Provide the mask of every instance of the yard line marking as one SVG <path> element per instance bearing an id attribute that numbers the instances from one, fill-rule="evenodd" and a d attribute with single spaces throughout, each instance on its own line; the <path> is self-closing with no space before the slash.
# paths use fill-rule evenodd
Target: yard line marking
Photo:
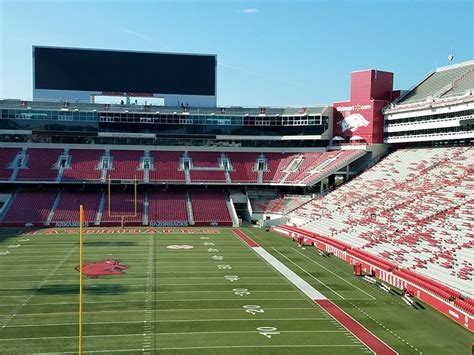
<path id="1" fill-rule="evenodd" d="M 215 298 L 198 298 L 196 299 L 160 299 L 155 302 L 182 302 L 211 301 L 234 302 L 238 302 L 242 299 L 229 299 L 221 298 L 223 299 Z M 140 303 L 146 303 L 146 300 L 133 300 L 129 301 L 125 300 L 119 300 L 113 301 L 107 300 L 109 301 L 86 302 L 82 303 L 85 305 L 96 304 L 116 304 L 114 303 L 122 304 L 129 303 L 127 304 Z M 77 301 L 75 302 L 71 302 L 39 303 L 31 303 L 28 305 L 33 306 L 59 305 L 67 305 L 71 304 L 76 305 Z M 301 300 L 301 296 L 297 298 L 255 298 L 256 299 L 264 301 L 287 301 L 291 300 L 293 301 L 297 301 Z M 13 306 L 16 304 L 4 304 L 1 306 Z M 254 298 L 251 298 L 246 298 L 248 301 Z"/>
<path id="2" fill-rule="evenodd" d="M 366 328 L 336 305 L 330 300 L 323 296 L 320 298 L 314 298 L 313 301 L 336 320 L 356 337 L 370 350 L 375 354 L 388 355 L 398 355 L 398 353 L 372 333 Z M 251 248 L 256 251 L 260 250 L 264 250 L 267 254 L 271 256 L 270 254 L 260 247 Z M 284 255 L 274 248 L 273 249 L 286 258 Z M 287 258 L 291 262 L 296 265 L 296 264 Z M 240 234 L 234 233 L 238 236 Z"/>
<path id="3" fill-rule="evenodd" d="M 168 283 L 165 283 L 161 285 L 168 286 L 202 286 L 202 283 L 197 284 L 193 283 L 194 284 L 184 283 L 178 283 L 172 284 Z M 25 290 L 29 290 L 32 288 L 30 287 L 21 287 L 9 288 L 5 288 L 1 287 L 0 291 L 12 291 Z M 288 283 L 286 282 L 282 282 L 280 283 L 264 283 L 265 286 L 272 286 L 270 285 L 279 286 L 288 285 Z M 143 287 L 143 284 L 129 284 L 124 283 L 120 284 L 129 287 Z M 253 285 L 260 286 L 263 284 L 261 283 L 251 283 L 245 282 L 245 285 Z M 222 286 L 222 283 L 215 283 L 211 284 L 207 283 L 207 285 L 214 286 Z M 64 286 L 74 286 L 74 284 L 67 284 L 65 285 L 61 285 Z M 118 285 L 120 283 L 111 283 L 114 285 Z"/>
<path id="4" fill-rule="evenodd" d="M 42 315 L 46 314 L 50 315 L 73 314 L 77 314 L 77 311 L 65 312 L 41 312 L 31 313 L 19 315 L 19 317 L 26 316 Z M 270 307 L 266 307 L 266 309 L 281 310 L 307 310 L 314 309 L 314 307 Z M 232 308 L 193 308 L 192 311 L 212 311 L 212 312 L 225 310 L 226 311 L 236 311 L 236 307 Z M 164 312 L 177 312 L 184 311 L 189 312 L 190 309 L 174 308 L 169 308 L 165 309 L 158 309 L 152 310 L 157 313 Z M 84 313 L 100 313 L 115 313 L 118 311 L 115 310 L 89 311 L 85 310 Z M 137 310 L 121 310 L 120 313 L 142 313 L 144 310 L 139 309 Z"/>
<path id="5" fill-rule="evenodd" d="M 279 254 L 284 258 L 294 265 L 300 269 L 309 276 L 318 282 L 331 291 L 342 299 L 346 299 L 344 297 L 330 287 L 320 280 L 311 274 L 302 267 L 297 264 L 283 254 L 273 247 L 272 248 L 273 250 Z"/>
<path id="6" fill-rule="evenodd" d="M 145 314 L 143 336 L 143 340 L 142 351 L 147 352 L 151 351 L 151 342 L 153 339 L 152 334 L 153 336 L 152 328 L 150 323 L 153 317 L 153 300 L 154 292 L 152 292 L 152 285 L 155 279 L 153 258 L 154 256 L 154 238 L 152 235 L 149 237 L 148 250 L 148 265 L 146 287 L 145 310 Z"/>
<path id="7" fill-rule="evenodd" d="M 194 293 L 229 293 L 229 290 L 172 290 L 167 291 L 154 291 L 155 294 L 177 294 L 181 293 L 185 294 Z M 294 293 L 294 290 L 255 290 L 251 293 L 266 293 L 270 292 L 275 293 Z M 147 291 L 127 291 L 127 295 L 132 294 L 138 294 L 147 293 Z M 9 295 L 5 296 L 0 296 L 0 300 L 3 297 L 9 298 L 13 298 L 24 297 L 24 295 Z M 345 300 L 370 300 L 366 298 L 364 298 L 353 298 Z M 62 297 L 70 297 L 72 298 L 78 295 L 70 294 L 72 295 L 67 295 Z M 107 292 L 109 291 L 104 291 L 104 295 L 108 295 Z M 95 295 L 100 295 L 99 293 Z M 87 287 L 84 288 L 87 289 Z"/>
<path id="8" fill-rule="evenodd" d="M 251 348 L 322 348 L 353 347 L 357 347 L 360 345 L 346 344 L 319 344 L 309 345 L 298 344 L 288 345 L 282 344 L 280 345 L 233 345 L 221 346 L 183 347 L 155 348 L 151 350 L 156 351 L 183 350 L 194 350 L 217 349 L 228 349 Z M 83 351 L 83 353 L 107 353 L 140 351 L 143 349 L 120 349 L 118 350 L 105 350 Z M 77 351 L 63 352 L 58 353 L 54 352 L 42 353 L 35 353 L 40 355 L 67 354 L 77 354 Z"/>
<path id="9" fill-rule="evenodd" d="M 162 286 L 170 286 L 174 287 L 183 286 L 202 286 L 202 283 L 194 284 L 196 283 L 179 283 L 173 284 L 167 283 L 163 283 Z M 7 288 L 1 287 L 0 291 L 9 291 L 30 290 L 32 287 L 21 287 Z M 116 283 L 110 283 L 113 285 L 120 285 L 130 287 L 144 287 L 144 284 L 138 284 Z M 262 285 L 269 286 L 287 286 L 288 284 L 287 282 L 275 283 L 265 283 Z M 261 283 L 245 282 L 245 285 L 251 285 L 260 286 L 263 284 Z M 206 282 L 206 285 L 215 286 L 222 286 L 222 283 L 215 283 L 211 284 Z M 64 284 L 61 286 L 76 286 L 73 284 Z"/>
<path id="10" fill-rule="evenodd" d="M 327 271 L 340 279 L 346 283 L 350 285 L 364 293 L 369 296 L 372 300 L 376 300 L 376 298 L 371 295 L 357 286 L 348 281 L 335 273 L 329 269 L 312 259 L 307 256 L 296 248 L 293 248 L 295 251 L 312 262 L 316 264 Z"/>
<path id="11" fill-rule="evenodd" d="M 205 334 L 255 334 L 255 330 L 248 331 L 209 331 L 187 332 L 173 332 L 153 333 L 154 336 L 182 335 Z M 53 339 L 77 338 L 77 336 L 69 336 L 66 335 L 62 336 L 53 336 L 31 337 L 7 338 L 0 339 L 0 343 L 2 342 L 24 340 Z M 281 331 L 281 333 L 342 333 L 345 331 L 333 330 L 290 330 L 286 331 Z M 137 335 L 142 335 L 142 333 L 128 333 L 124 334 L 111 334 L 89 335 L 84 335 L 83 338 L 120 337 L 125 337 Z"/>
<path id="12" fill-rule="evenodd" d="M 154 320 L 149 323 L 170 323 L 203 322 L 238 322 L 240 321 L 245 322 L 254 321 L 254 322 L 271 321 L 327 321 L 327 318 L 284 318 L 258 318 L 260 319 L 252 318 L 230 318 L 228 319 L 224 318 L 194 319 L 158 320 Z M 41 324 L 28 324 L 10 325 L 10 328 L 26 328 L 33 327 L 56 326 L 77 326 L 77 322 L 67 323 L 46 323 L 42 322 Z M 91 325 L 112 324 L 140 324 L 144 323 L 141 319 L 136 321 L 125 321 L 103 322 L 84 322 L 83 324 Z M 346 328 L 340 327 L 341 330 Z"/>
<path id="13" fill-rule="evenodd" d="M 16 306 L 11 314 L 6 316 L 0 325 L 2 325 L 0 329 L 4 329 L 11 321 L 21 310 L 35 295 L 39 289 L 43 287 L 47 282 L 62 265 L 70 258 L 73 253 L 79 246 L 74 246 L 76 247 L 71 248 L 68 254 L 66 254 L 63 258 L 50 272 L 50 273 L 45 276 L 42 281 L 38 283 L 36 287 L 27 295 L 25 297 L 21 303 Z"/>

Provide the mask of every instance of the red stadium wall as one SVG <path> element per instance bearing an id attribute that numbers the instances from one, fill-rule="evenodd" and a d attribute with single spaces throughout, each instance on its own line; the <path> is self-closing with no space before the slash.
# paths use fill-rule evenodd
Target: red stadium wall
<path id="1" fill-rule="evenodd" d="M 334 135 L 343 137 L 346 142 L 359 142 L 350 139 L 358 136 L 362 138 L 361 142 L 369 144 L 379 143 L 383 143 L 383 126 L 384 120 L 382 112 L 382 108 L 388 104 L 392 99 L 393 95 L 393 73 L 375 70 L 365 70 L 351 73 L 351 90 L 350 101 L 333 103 L 334 115 Z"/>
<path id="2" fill-rule="evenodd" d="M 326 237 L 321 236 L 293 227 L 283 225 L 278 227 L 272 226 L 272 230 L 295 240 L 303 239 L 306 245 L 313 243 L 319 249 L 330 253 L 350 264 L 361 263 L 364 271 L 368 273 L 372 273 L 378 278 L 391 285 L 400 289 L 406 288 L 414 293 L 415 297 L 428 304 L 454 321 L 473 332 L 474 332 L 474 317 L 463 309 L 455 307 L 453 303 L 422 288 L 415 282 L 411 282 L 403 277 L 403 270 L 396 270 L 396 265 L 383 260 L 357 249 L 351 249 L 348 245 Z M 447 287 L 440 286 L 440 292 Z"/>

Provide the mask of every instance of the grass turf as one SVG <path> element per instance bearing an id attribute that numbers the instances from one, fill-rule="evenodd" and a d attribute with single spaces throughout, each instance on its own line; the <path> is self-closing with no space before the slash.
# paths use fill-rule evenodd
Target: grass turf
<path id="1" fill-rule="evenodd" d="M 84 313 L 84 351 L 111 353 L 122 351 L 126 353 L 219 354 L 264 353 L 273 354 L 370 354 L 368 349 L 277 272 L 227 229 L 216 229 L 219 233 L 202 233 L 197 229 L 195 234 L 181 234 L 177 228 L 176 233 L 115 235 L 111 234 L 85 236 L 84 262 L 91 262 L 111 258 L 118 259 L 129 268 L 126 275 L 105 276 L 85 280 Z M 79 252 L 77 235 L 66 234 L 25 236 L 11 230 L 1 230 L 0 235 L 0 253 L 10 251 L 9 255 L 0 255 L 0 353 L 24 353 L 77 352 L 78 274 L 76 270 Z M 352 275 L 351 267 L 336 258 L 322 258 L 312 246 L 302 250 L 287 238 L 257 229 L 242 229 L 255 241 L 376 335 L 401 354 L 471 354 L 470 344 L 474 339 L 470 333 L 428 306 L 416 310 L 405 305 L 398 296 L 390 295 Z M 245 311 L 245 305 L 259 305 L 264 312 L 252 314 Z M 171 250 L 166 247 L 175 244 L 193 245 L 190 250 Z M 261 334 L 260 327 L 277 328 L 271 338 Z M 224 276 L 238 276 L 238 280 L 231 281 Z M 214 260 L 212 256 L 222 256 L 223 260 Z"/>

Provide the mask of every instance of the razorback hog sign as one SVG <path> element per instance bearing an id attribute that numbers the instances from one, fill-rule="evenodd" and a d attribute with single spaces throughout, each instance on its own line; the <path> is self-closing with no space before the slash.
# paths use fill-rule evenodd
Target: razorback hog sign
<path id="1" fill-rule="evenodd" d="M 350 101 L 340 102 L 333 103 L 334 112 L 333 131 L 335 136 L 338 136 L 343 139 L 345 143 L 357 143 L 372 144 L 383 143 L 384 116 L 383 118 L 382 108 L 388 104 L 393 98 L 393 73 L 370 69 L 361 71 L 352 72 L 351 77 L 351 88 Z"/>

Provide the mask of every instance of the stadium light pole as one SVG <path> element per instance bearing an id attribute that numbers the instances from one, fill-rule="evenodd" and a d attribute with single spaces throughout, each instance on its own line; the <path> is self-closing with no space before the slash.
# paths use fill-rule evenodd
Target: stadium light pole
<path id="1" fill-rule="evenodd" d="M 84 209 L 82 203 L 80 206 L 80 224 L 79 229 L 80 247 L 79 276 L 80 274 L 79 285 L 79 331 L 78 342 L 79 340 L 78 349 L 78 355 L 82 355 L 82 314 L 83 312 L 82 308 L 83 304 L 83 271 L 82 273 L 83 265 L 83 235 L 84 213 Z"/>

